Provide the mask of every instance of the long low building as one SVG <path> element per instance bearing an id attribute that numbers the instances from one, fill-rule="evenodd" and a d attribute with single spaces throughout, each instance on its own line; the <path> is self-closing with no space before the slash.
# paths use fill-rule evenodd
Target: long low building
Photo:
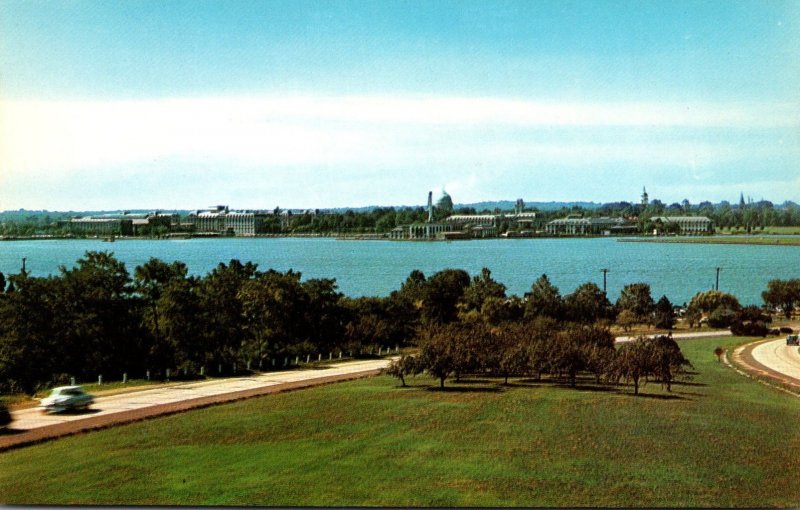
<path id="1" fill-rule="evenodd" d="M 198 210 L 189 214 L 188 219 L 189 223 L 193 224 L 196 233 L 205 234 L 213 234 L 239 236 L 253 236 L 266 232 L 266 221 L 269 217 L 273 217 L 276 213 L 267 211 L 232 211 L 226 206 L 217 206 L 204 210 Z"/>
<path id="2" fill-rule="evenodd" d="M 616 231 L 625 229 L 626 223 L 622 218 L 600 217 L 593 218 L 575 217 L 569 217 L 554 220 L 548 223 L 545 228 L 548 235 L 609 235 Z"/>
<path id="3" fill-rule="evenodd" d="M 691 235 L 710 234 L 714 232 L 714 225 L 712 220 L 704 216 L 662 216 L 650 218 L 653 223 L 660 223 L 663 225 L 677 225 L 679 229 L 679 233 L 685 235 Z"/>

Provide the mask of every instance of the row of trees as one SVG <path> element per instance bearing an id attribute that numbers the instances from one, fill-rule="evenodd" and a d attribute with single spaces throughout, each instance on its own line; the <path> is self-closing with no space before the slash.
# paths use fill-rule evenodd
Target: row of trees
<path id="1" fill-rule="evenodd" d="M 341 351 L 357 353 L 370 347 L 425 344 L 444 327 L 467 328 L 459 331 L 477 331 L 482 342 L 506 344 L 493 328 L 519 328 L 519 335 L 534 334 L 540 322 L 559 324 L 558 330 L 579 331 L 597 324 L 607 327 L 615 322 L 624 327 L 643 322 L 670 330 L 676 319 L 672 305 L 665 296 L 654 303 L 647 283 L 628 284 L 613 305 L 595 283 L 585 283 L 564 297 L 544 274 L 536 280 L 524 298 L 506 295 L 506 286 L 494 280 L 488 268 L 473 277 L 461 269 L 445 269 L 428 277 L 416 270 L 390 296 L 350 298 L 339 293 L 334 279 L 302 279 L 299 272 L 260 271 L 256 265 L 235 260 L 219 265 L 203 277 L 190 276 L 183 262 L 168 263 L 154 258 L 129 273 L 124 264 L 108 252 L 87 252 L 73 268 L 62 267 L 58 274 L 41 279 L 22 273 L 6 278 L 0 274 L 0 391 L 32 391 L 41 386 L 64 381 L 70 376 L 85 380 L 101 373 L 109 377 L 141 373 L 146 369 L 172 368 L 197 373 L 201 367 L 260 365 L 300 355 Z M 689 319 L 699 323 L 700 318 L 728 320 L 724 328 L 738 322 L 751 328 L 769 319 L 757 309 L 742 308 L 734 296 L 712 291 L 698 294 L 689 305 Z M 764 299 L 786 286 L 772 281 Z M 787 307 L 786 297 L 780 293 L 781 304 Z"/>
<path id="2" fill-rule="evenodd" d="M 425 372 L 439 380 L 442 388 L 449 377 L 459 378 L 465 375 L 474 375 L 502 377 L 507 384 L 509 377 L 533 377 L 540 381 L 543 375 L 568 382 L 574 388 L 580 373 L 592 374 L 595 384 L 617 384 L 622 380 L 631 381 L 634 386 L 634 394 L 638 395 L 640 383 L 648 378 L 658 380 L 670 391 L 673 380 L 685 374 L 691 364 L 682 354 L 678 345 L 670 336 L 642 337 L 615 349 L 615 340 L 608 328 L 600 325 L 561 325 L 551 319 L 538 319 L 532 323 L 505 323 L 499 326 L 453 323 L 427 331 L 422 339 L 419 356 L 403 356 L 391 364 L 387 372 L 399 378 L 405 387 L 405 377 Z"/>

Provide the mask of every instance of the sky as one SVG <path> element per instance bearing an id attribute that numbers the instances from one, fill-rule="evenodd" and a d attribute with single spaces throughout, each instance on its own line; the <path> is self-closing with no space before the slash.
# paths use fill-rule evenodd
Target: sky
<path id="1" fill-rule="evenodd" d="M 447 191 L 457 204 L 488 200 L 638 202 L 643 187 L 662 202 L 738 201 L 740 195 L 779 203 L 800 198 L 800 0 L 706 1 L 387 0 L 131 1 L 0 1 L 0 210 L 196 209 L 222 203 L 234 208 L 314 208 L 425 204 L 428 191 Z"/>

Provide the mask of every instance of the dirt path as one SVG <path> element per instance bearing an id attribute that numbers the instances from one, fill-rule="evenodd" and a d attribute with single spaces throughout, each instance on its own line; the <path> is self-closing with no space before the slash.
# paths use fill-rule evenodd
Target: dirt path
<path id="1" fill-rule="evenodd" d="M 74 434 L 189 410 L 258 396 L 376 375 L 389 363 L 387 359 L 351 362 L 329 365 L 324 368 L 262 374 L 249 377 L 197 382 L 97 397 L 92 409 L 86 412 L 66 413 L 52 415 L 44 414 L 36 408 L 12 411 L 13 420 L 9 430 L 0 436 L 0 451 Z"/>

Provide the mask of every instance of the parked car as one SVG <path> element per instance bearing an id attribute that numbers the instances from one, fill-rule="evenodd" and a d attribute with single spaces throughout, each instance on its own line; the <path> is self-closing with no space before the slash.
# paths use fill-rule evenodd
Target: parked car
<path id="1" fill-rule="evenodd" d="M 53 388 L 49 396 L 41 400 L 40 409 L 45 412 L 59 412 L 69 410 L 86 409 L 95 401 L 93 396 L 85 392 L 81 386 L 62 386 Z"/>
<path id="2" fill-rule="evenodd" d="M 0 432 L 6 429 L 12 420 L 11 415 L 6 405 L 0 402 Z"/>
<path id="3" fill-rule="evenodd" d="M 789 345 L 798 345 L 799 341 L 799 339 L 798 335 L 788 335 L 786 338 L 786 344 Z"/>

